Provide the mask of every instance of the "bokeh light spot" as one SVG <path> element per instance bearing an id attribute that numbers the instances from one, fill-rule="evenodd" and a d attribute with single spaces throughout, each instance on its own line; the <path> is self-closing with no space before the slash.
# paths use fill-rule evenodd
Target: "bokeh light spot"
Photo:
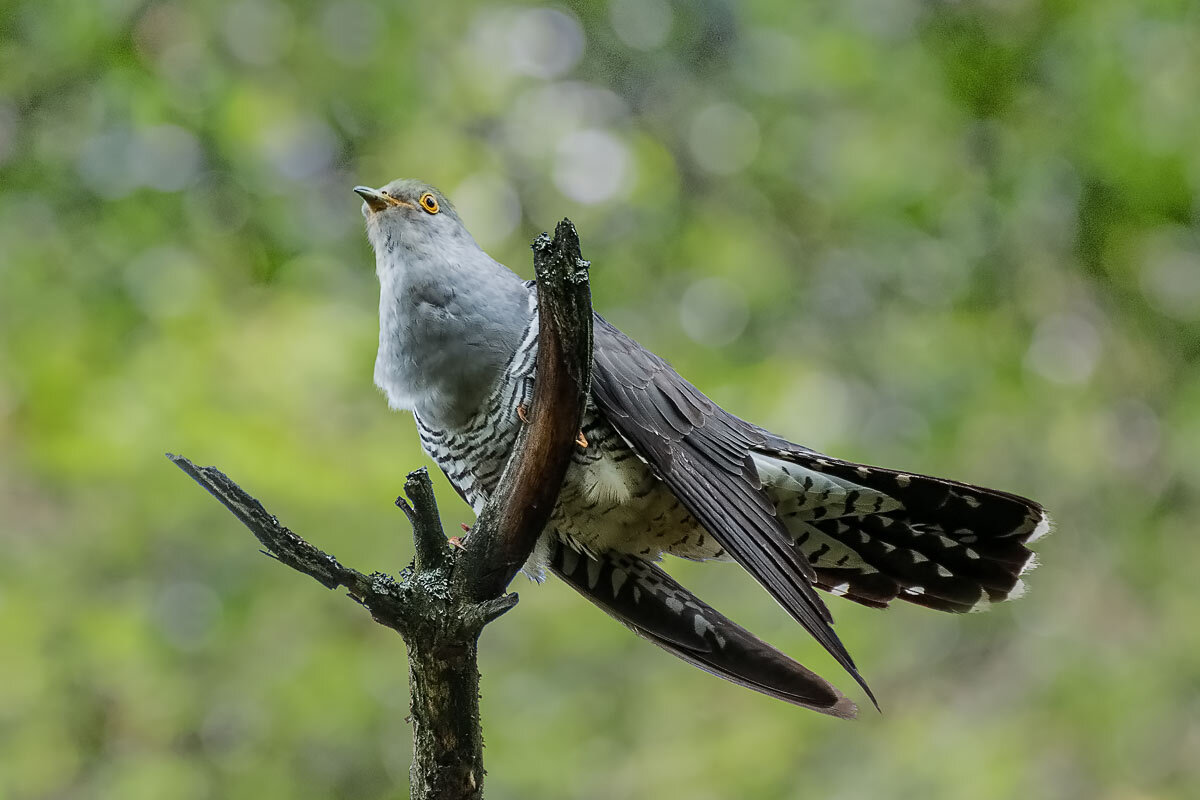
<path id="1" fill-rule="evenodd" d="M 797 88 L 800 83 L 807 79 L 800 46 L 796 38 L 783 32 L 769 29 L 756 29 L 748 32 L 740 41 L 734 64 L 735 73 L 745 85 L 763 93 L 780 93 Z"/>
<path id="2" fill-rule="evenodd" d="M 159 125 L 141 131 L 134 141 L 133 163 L 136 167 L 139 181 L 143 185 L 165 192 L 179 191 L 194 183 L 202 163 L 200 143 L 190 131 L 173 125 Z"/>
<path id="3" fill-rule="evenodd" d="M 278 174 L 290 180 L 300 180 L 308 178 L 327 169 L 332 162 L 339 144 L 336 134 L 326 123 L 314 117 L 304 118 L 275 124 L 265 131 L 261 140 L 261 146 L 265 157 Z"/>
<path id="4" fill-rule="evenodd" d="M 641 50 L 653 50 L 663 45 L 671 31 L 672 23 L 672 12 L 669 4 L 663 0 L 611 0 L 609 8 L 611 24 L 619 39 L 629 47 Z"/>
<path id="5" fill-rule="evenodd" d="M 226 46 L 235 57 L 246 64 L 256 66 L 266 66 L 276 63 L 290 48 L 295 25 L 292 13 L 287 6 L 272 0 L 241 0 L 226 8 L 222 22 L 222 30 Z"/>
<path id="6" fill-rule="evenodd" d="M 460 183 L 452 194 L 455 206 L 467 227 L 480 245 L 485 247 L 501 242 L 515 230 L 521 219 L 521 207 L 520 200 L 512 185 L 494 173 L 478 173 L 468 177 Z"/>
<path id="7" fill-rule="evenodd" d="M 688 336 L 698 343 L 712 347 L 724 346 L 734 341 L 742 334 L 749 320 L 749 309 L 744 293 L 738 286 L 723 278 L 713 277 L 695 282 L 685 291 L 680 301 L 679 310 L 681 325 Z"/>
<path id="8" fill-rule="evenodd" d="M 1101 342 L 1098 332 L 1093 324 L 1079 314 L 1059 313 L 1046 317 L 1037 326 L 1025 360 L 1027 367 L 1047 380 L 1064 384 L 1079 384 L 1088 380 L 1096 368 L 1101 355 Z"/>
<path id="9" fill-rule="evenodd" d="M 1155 230 L 1142 246 L 1141 283 L 1142 289 L 1148 300 L 1163 313 L 1182 321 L 1200 320 L 1200 236 L 1188 229 L 1172 227 Z"/>
<path id="10" fill-rule="evenodd" d="M 758 151 L 760 140 L 759 126 L 751 114 L 737 105 L 722 102 L 707 106 L 693 118 L 688 139 L 691 154 L 700 167 L 713 174 L 728 175 L 741 171 L 752 162 Z"/>
<path id="11" fill-rule="evenodd" d="M 573 132 L 559 143 L 554 173 L 555 184 L 563 194 L 580 203 L 589 204 L 601 203 L 627 193 L 632 171 L 631 160 L 626 145 L 610 132 L 596 129 Z"/>
<path id="12" fill-rule="evenodd" d="M 174 125 L 159 125 L 140 130 L 123 127 L 115 127 L 89 137 L 83 144 L 76 160 L 76 170 L 83 184 L 97 195 L 112 199 L 120 198 L 141 187 L 148 187 L 161 191 L 178 191 L 191 185 L 197 178 L 202 161 L 200 144 L 192 132 Z"/>
<path id="13" fill-rule="evenodd" d="M 833 374 L 822 372 L 806 372 L 795 380 L 790 390 L 780 397 L 780 405 L 773 417 L 779 421 L 776 427 L 783 430 L 796 425 L 798 420 L 802 421 L 805 444 L 823 450 L 846 434 L 855 408 L 852 394 L 845 381 Z"/>
<path id="14" fill-rule="evenodd" d="M 276 63 L 290 48 L 294 27 L 293 15 L 287 6 L 272 0 L 241 0 L 226 7 L 222 22 L 224 40 L 229 50 L 238 60 L 252 66 L 266 66 Z"/>
<path id="15" fill-rule="evenodd" d="M 564 74 L 576 64 L 582 56 L 585 42 L 581 26 L 574 16 L 557 9 L 541 8 L 523 11 L 516 15 L 509 31 L 509 53 L 514 69 L 519 73 L 546 79 L 557 77 Z"/>
<path id="16" fill-rule="evenodd" d="M 351 66 L 361 66 L 371 63 L 377 55 L 380 31 L 386 26 L 382 14 L 376 6 L 359 0 L 339 0 L 328 5 L 322 13 L 320 30 L 329 55 L 339 62 Z"/>

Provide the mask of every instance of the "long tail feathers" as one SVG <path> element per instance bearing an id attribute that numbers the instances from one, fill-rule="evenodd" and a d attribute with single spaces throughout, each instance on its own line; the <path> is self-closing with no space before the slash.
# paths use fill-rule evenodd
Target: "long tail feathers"
<path id="1" fill-rule="evenodd" d="M 677 657 L 729 681 L 797 705 L 842 718 L 854 718 L 858 711 L 854 703 L 821 677 L 765 643 L 700 600 L 655 565 L 634 556 L 616 553 L 591 554 L 579 551 L 555 537 L 549 563 L 552 571 L 608 614 Z"/>
<path id="2" fill-rule="evenodd" d="M 1025 546 L 1050 531 L 1050 521 L 1039 504 L 1020 496 L 946 480 L 841 461 L 807 451 L 770 450 L 753 456 L 760 476 L 797 548 L 815 568 L 817 587 L 869 606 L 884 607 L 897 598 L 939 610 L 958 612 L 981 610 L 991 603 L 1018 597 L 1025 591 L 1021 575 L 1037 564 L 1033 553 Z"/>

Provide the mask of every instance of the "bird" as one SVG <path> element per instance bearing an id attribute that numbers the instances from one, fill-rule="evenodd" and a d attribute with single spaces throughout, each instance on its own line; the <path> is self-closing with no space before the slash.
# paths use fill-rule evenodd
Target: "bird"
<path id="1" fill-rule="evenodd" d="M 726 680 L 801 707 L 841 718 L 857 716 L 857 705 L 834 685 L 729 619 L 672 578 L 662 566 L 663 556 L 737 562 L 854 678 L 877 709 L 876 697 L 833 628 L 833 617 L 817 590 L 878 609 L 898 600 L 946 612 L 973 612 L 1024 593 L 1023 574 L 1037 563 L 1029 545 L 1051 530 L 1050 519 L 1041 505 L 1020 495 L 916 473 L 862 464 L 825 455 L 739 418 L 716 404 L 661 359 L 593 312 L 593 373 L 580 433 L 555 509 L 523 570 L 537 581 L 554 574 L 610 616 L 673 655 Z M 357 186 L 380 287 L 380 331 L 373 378 L 393 409 L 411 411 L 423 449 L 477 515 L 496 488 L 532 396 L 538 329 L 536 288 L 482 250 L 445 194 L 421 180 L 397 179 L 379 188 Z"/>

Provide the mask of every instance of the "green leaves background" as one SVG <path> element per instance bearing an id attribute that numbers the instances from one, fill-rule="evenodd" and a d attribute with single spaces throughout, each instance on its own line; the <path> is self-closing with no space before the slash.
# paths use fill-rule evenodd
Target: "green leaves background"
<path id="1" fill-rule="evenodd" d="M 879 613 L 831 600 L 840 630 L 886 709 L 849 725 L 775 703 L 681 665 L 635 638 L 558 584 L 517 585 L 522 605 L 485 634 L 481 656 L 490 797 L 1187 798 L 1200 792 L 1200 596 L 1195 586 L 1200 458 L 1200 148 L 1200 18 L 1193 2 L 683 2 L 619 0 L 546 6 L 484 3 L 7 1 L 0 12 L 0 798 L 402 797 L 409 754 L 403 643 L 343 600 L 257 556 L 247 534 L 161 457 L 168 449 L 223 468 L 312 541 L 360 569 L 400 569 L 411 557 L 408 532 L 391 503 L 408 470 L 425 463 L 409 418 L 391 413 L 371 384 L 378 296 L 352 185 L 418 176 L 445 188 L 491 254 L 528 276 L 532 236 L 570 215 L 582 233 L 597 308 L 737 413 L 833 454 L 1008 488 L 1043 500 L 1059 521 L 1025 599 L 982 616 L 948 617 L 909 607 Z M 709 601 L 848 689 L 848 679 L 732 566 L 669 564 Z M 448 528 L 472 518 L 443 481 L 438 490 Z"/>

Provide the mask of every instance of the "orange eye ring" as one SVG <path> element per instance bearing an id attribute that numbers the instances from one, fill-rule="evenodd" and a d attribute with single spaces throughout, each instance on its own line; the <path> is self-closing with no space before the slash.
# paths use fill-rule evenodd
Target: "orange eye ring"
<path id="1" fill-rule="evenodd" d="M 430 214 L 436 214 L 440 210 L 440 206 L 436 197 L 431 192 L 426 192 L 420 196 L 419 202 L 423 210 Z"/>

